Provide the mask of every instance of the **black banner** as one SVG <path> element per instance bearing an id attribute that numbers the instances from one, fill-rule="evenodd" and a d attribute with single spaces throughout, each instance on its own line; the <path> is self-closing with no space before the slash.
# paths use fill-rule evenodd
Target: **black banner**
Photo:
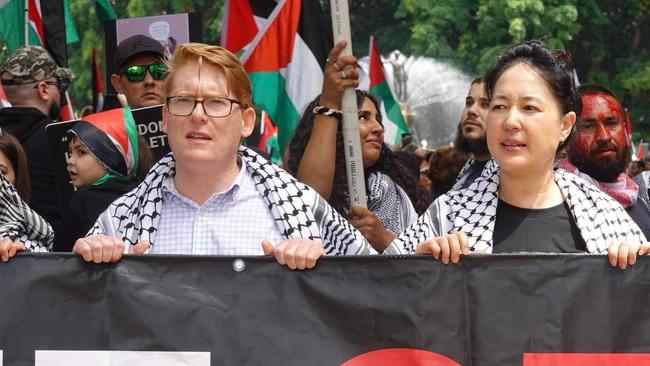
<path id="1" fill-rule="evenodd" d="M 156 365 L 442 365 L 513 365 L 536 366 L 565 365 L 650 365 L 650 263 L 645 257 L 626 271 L 610 267 L 604 255 L 494 255 L 465 257 L 459 265 L 444 265 L 427 257 L 324 257 L 313 271 L 292 271 L 265 257 L 132 256 L 112 265 L 85 264 L 79 257 L 68 254 L 26 254 L 0 264 L 0 365 L 95 365 L 100 354 L 112 355 L 112 365 L 150 365 L 159 356 L 173 361 L 156 361 Z M 194 356 L 204 361 L 189 361 Z"/>

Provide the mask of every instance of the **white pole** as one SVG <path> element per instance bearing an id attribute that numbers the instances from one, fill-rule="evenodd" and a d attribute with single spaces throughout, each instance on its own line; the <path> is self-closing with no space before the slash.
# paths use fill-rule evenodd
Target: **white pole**
<path id="1" fill-rule="evenodd" d="M 29 27 L 29 0 L 25 0 L 24 7 L 25 10 L 24 15 L 24 20 L 25 18 L 24 25 L 24 45 L 27 46 L 29 45 L 29 31 L 28 33 Z"/>
<path id="2" fill-rule="evenodd" d="M 349 87 L 344 92 L 341 109 L 343 113 L 343 119 L 342 124 L 347 173 L 348 186 L 351 205 L 359 205 L 366 207 L 366 198 L 365 181 L 358 123 L 358 111 L 355 88 Z M 347 45 L 340 56 L 352 55 L 352 48 L 349 15 L 348 0 L 331 0 L 330 3 L 331 8 L 334 44 L 342 41 L 346 41 Z"/>

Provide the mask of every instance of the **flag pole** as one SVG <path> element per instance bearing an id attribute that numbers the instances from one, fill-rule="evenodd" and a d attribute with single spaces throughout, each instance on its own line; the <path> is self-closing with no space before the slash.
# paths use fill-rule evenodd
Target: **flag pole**
<path id="1" fill-rule="evenodd" d="M 356 98 L 356 92 L 354 88 L 350 87 L 345 90 L 343 95 L 341 107 L 343 114 L 342 129 L 344 144 L 348 185 L 350 200 L 350 205 L 360 205 L 366 208 L 366 196 L 364 170 L 362 160 L 362 153 L 360 141 L 360 134 L 358 126 L 358 110 Z M 331 0 L 330 5 L 332 17 L 333 36 L 335 44 L 341 41 L 346 41 L 347 44 L 340 56 L 352 55 L 352 48 L 349 15 L 348 0 Z"/>
<path id="2" fill-rule="evenodd" d="M 25 0 L 24 5 L 24 46 L 28 46 L 29 44 L 29 0 Z"/>

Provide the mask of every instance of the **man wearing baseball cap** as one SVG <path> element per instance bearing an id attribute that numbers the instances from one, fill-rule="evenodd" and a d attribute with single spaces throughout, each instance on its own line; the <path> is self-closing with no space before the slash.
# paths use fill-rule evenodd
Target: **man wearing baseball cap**
<path id="1" fill-rule="evenodd" d="M 61 99 L 73 75 L 70 70 L 59 67 L 45 49 L 38 46 L 26 46 L 18 49 L 10 55 L 0 69 L 0 80 L 12 107 L 0 109 L 0 128 L 16 136 L 24 147 L 29 161 L 29 173 L 32 192 L 30 206 L 54 227 L 60 217 L 60 206 L 57 195 L 52 193 L 56 188 L 53 166 L 45 126 L 59 117 Z"/>
<path id="2" fill-rule="evenodd" d="M 154 39 L 143 35 L 135 35 L 124 40 L 117 46 L 115 63 L 117 72 L 111 75 L 111 82 L 117 93 L 125 95 L 128 105 L 132 108 L 137 108 L 163 104 L 163 83 L 166 71 L 163 61 L 164 50 L 161 44 Z"/>

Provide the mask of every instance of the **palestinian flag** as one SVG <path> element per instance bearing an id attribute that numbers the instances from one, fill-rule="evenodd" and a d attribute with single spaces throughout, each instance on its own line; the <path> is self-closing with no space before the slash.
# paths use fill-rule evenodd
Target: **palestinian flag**
<path id="1" fill-rule="evenodd" d="M 92 55 L 92 72 L 93 94 L 93 110 L 95 113 L 99 112 L 103 110 L 104 96 L 104 89 L 101 71 L 99 65 L 97 58 L 97 53 L 95 48 L 93 48 Z"/>
<path id="2" fill-rule="evenodd" d="M 261 115 L 260 132 L 260 138 L 258 144 L 258 148 L 267 152 L 271 158 L 274 163 L 279 164 L 282 160 L 282 153 L 281 153 L 278 141 L 278 131 L 276 126 L 274 126 L 271 120 L 266 112 L 262 111 Z"/>
<path id="3" fill-rule="evenodd" d="M 261 28 L 265 25 L 268 18 L 277 4 L 272 0 L 226 0 L 224 10 L 221 28 L 220 43 L 221 46 L 238 55 L 242 54 Z"/>
<path id="4" fill-rule="evenodd" d="M 0 0 L 0 35 L 4 40 L 10 53 L 19 48 L 25 45 L 25 28 L 24 24 L 25 20 L 25 12 L 26 6 L 29 6 L 28 13 L 29 17 L 28 40 L 29 44 L 43 46 L 45 37 L 43 27 L 40 4 L 40 0 Z"/>
<path id="5" fill-rule="evenodd" d="M 369 72 L 369 92 L 380 99 L 381 107 L 381 112 L 383 116 L 383 123 L 385 131 L 384 136 L 385 142 L 391 145 L 400 145 L 402 134 L 409 132 L 408 127 L 401 112 L 400 106 L 386 79 L 386 74 L 374 39 L 371 35 L 370 39 Z"/>
<path id="6" fill-rule="evenodd" d="M 4 108 L 11 107 L 11 104 L 6 96 L 6 95 L 3 89 L 2 84 L 0 84 L 0 109 Z"/>
<path id="7" fill-rule="evenodd" d="M 288 145 L 303 109 L 321 92 L 326 57 L 333 44 L 330 27 L 318 0 L 281 0 L 275 8 L 263 29 L 257 34 L 250 47 L 242 57 L 242 63 L 249 74 L 253 90 L 253 102 L 260 108 L 267 112 L 278 128 L 279 145 L 283 151 Z"/>
<path id="8" fill-rule="evenodd" d="M 130 178 L 135 175 L 139 161 L 138 142 L 138 133 L 136 124 L 130 109 L 125 107 L 85 116 L 82 120 L 71 129 L 92 152 L 94 156 L 108 168 L 109 172 L 123 178 Z"/>

